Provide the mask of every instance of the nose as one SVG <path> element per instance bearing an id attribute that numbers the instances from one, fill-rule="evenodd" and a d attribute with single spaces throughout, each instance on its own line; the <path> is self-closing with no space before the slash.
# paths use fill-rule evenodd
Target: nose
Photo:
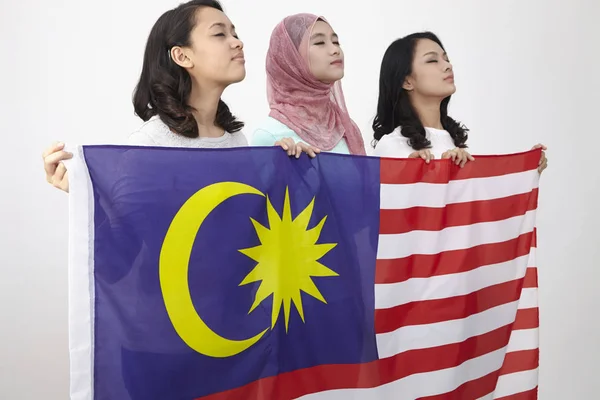
<path id="1" fill-rule="evenodd" d="M 239 39 L 234 37 L 233 39 L 232 46 L 235 49 L 243 49 L 244 45 L 242 41 Z"/>
<path id="2" fill-rule="evenodd" d="M 338 46 L 333 43 L 331 44 L 332 48 L 332 55 L 339 55 L 340 53 L 340 47 Z"/>
<path id="3" fill-rule="evenodd" d="M 451 63 L 449 61 L 445 61 L 444 70 L 447 71 L 452 71 L 453 67 Z"/>

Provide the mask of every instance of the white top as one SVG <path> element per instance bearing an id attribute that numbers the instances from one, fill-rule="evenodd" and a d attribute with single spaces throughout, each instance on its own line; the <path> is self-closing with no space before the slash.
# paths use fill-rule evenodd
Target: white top
<path id="1" fill-rule="evenodd" d="M 206 138 L 207 137 L 189 138 L 172 132 L 166 124 L 158 117 L 158 116 L 154 116 L 143 124 L 134 132 L 129 137 L 127 141 L 128 145 L 143 146 L 178 147 L 191 148 L 222 148 L 243 147 L 248 146 L 247 139 L 241 131 L 233 133 L 225 132 L 223 136 Z"/>
<path id="2" fill-rule="evenodd" d="M 408 139 L 400 134 L 400 126 L 389 134 L 383 136 L 377 143 L 374 151 L 374 155 L 379 157 L 406 158 L 415 151 L 409 144 Z M 452 138 L 447 131 L 428 127 L 425 128 L 427 138 L 431 143 L 431 148 L 427 149 L 433 154 L 436 159 L 440 159 L 443 153 L 456 147 Z"/>

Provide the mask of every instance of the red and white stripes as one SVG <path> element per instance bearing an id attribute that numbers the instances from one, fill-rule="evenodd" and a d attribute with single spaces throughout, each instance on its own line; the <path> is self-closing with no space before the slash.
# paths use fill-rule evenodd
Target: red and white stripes
<path id="1" fill-rule="evenodd" d="M 382 160 L 381 220 L 375 293 L 376 305 L 376 329 L 379 354 L 382 359 L 395 360 L 393 368 L 396 373 L 387 384 L 351 395 L 346 391 L 344 398 L 412 399 L 537 399 L 538 335 L 537 272 L 535 260 L 535 216 L 537 205 L 539 175 L 536 169 L 540 152 L 497 157 L 480 157 L 462 170 L 443 161 L 426 166 L 419 160 Z"/>

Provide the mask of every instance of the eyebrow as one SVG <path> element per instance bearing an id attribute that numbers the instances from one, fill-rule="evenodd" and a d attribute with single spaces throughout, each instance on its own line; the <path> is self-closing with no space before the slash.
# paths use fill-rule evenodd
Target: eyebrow
<path id="1" fill-rule="evenodd" d="M 431 55 L 437 55 L 435 56 L 439 55 L 439 53 L 435 51 L 431 51 L 427 53 L 422 56 L 425 57 Z M 442 56 L 447 56 L 447 53 L 445 52 L 443 52 Z"/>
<path id="2" fill-rule="evenodd" d="M 310 38 L 311 40 L 316 38 L 325 37 L 326 35 L 322 33 L 315 33 L 317 34 L 313 34 Z M 335 33 L 333 33 L 332 36 L 333 37 L 337 38 L 339 36 Z"/>
<path id="3" fill-rule="evenodd" d="M 210 29 L 214 27 L 219 27 L 226 28 L 226 25 L 224 23 L 218 22 L 217 23 L 213 23 L 209 28 Z M 231 29 L 235 30 L 235 27 L 232 23 L 231 28 Z"/>

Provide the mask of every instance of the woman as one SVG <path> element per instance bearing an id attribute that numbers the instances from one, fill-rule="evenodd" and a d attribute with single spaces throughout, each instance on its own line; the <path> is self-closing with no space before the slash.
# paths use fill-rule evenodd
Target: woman
<path id="1" fill-rule="evenodd" d="M 306 143 L 318 152 L 323 150 L 338 153 L 365 155 L 364 142 L 359 129 L 349 116 L 346 107 L 340 80 L 344 75 L 344 54 L 340 46 L 338 36 L 324 18 L 309 14 L 296 14 L 286 18 L 276 26 L 272 34 L 266 60 L 267 82 L 267 93 L 270 109 L 269 117 L 254 133 L 250 144 L 254 146 L 269 146 L 280 142 L 290 147 L 297 143 Z"/>
<path id="2" fill-rule="evenodd" d="M 225 148 L 248 146 L 247 140 L 241 131 L 244 124 L 233 116 L 228 107 L 221 99 L 222 92 L 230 85 L 242 81 L 246 75 L 243 45 L 236 33 L 235 28 L 217 0 L 192 0 L 164 13 L 153 26 L 146 45 L 141 75 L 133 97 L 135 112 L 145 123 L 129 137 L 128 144 L 135 145 L 200 148 Z M 64 150 L 64 143 L 51 146 L 43 155 L 47 181 L 56 187 L 68 192 L 68 176 L 63 161 L 73 156 Z M 304 148 L 299 146 L 298 153 Z"/>
<path id="3" fill-rule="evenodd" d="M 403 158 L 422 158 L 428 163 L 433 158 L 452 159 L 454 163 L 464 168 L 465 163 L 475 159 L 465 150 L 467 147 L 468 129 L 448 115 L 448 106 L 451 96 L 456 90 L 452 66 L 441 42 L 433 33 L 425 32 L 412 34 L 397 40 L 389 46 L 382 60 L 377 114 L 373 123 L 375 150 L 375 156 Z M 540 172 L 547 167 L 547 160 L 543 150 L 538 169 Z M 545 146 L 539 144 L 533 147 L 546 150 Z"/>

